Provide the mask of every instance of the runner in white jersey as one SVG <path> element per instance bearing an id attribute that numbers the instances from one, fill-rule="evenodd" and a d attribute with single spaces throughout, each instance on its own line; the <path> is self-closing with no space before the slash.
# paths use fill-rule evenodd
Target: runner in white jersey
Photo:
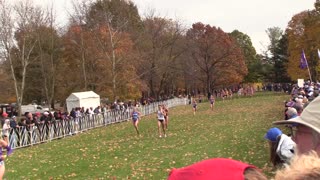
<path id="1" fill-rule="evenodd" d="M 164 136 L 165 137 L 166 137 L 165 126 L 164 122 L 165 120 L 165 116 L 164 118 L 165 112 L 162 106 L 160 105 L 159 104 L 157 113 L 158 125 L 158 129 L 160 139 L 162 136 L 161 129 L 160 131 L 160 126 L 161 126 Z"/>

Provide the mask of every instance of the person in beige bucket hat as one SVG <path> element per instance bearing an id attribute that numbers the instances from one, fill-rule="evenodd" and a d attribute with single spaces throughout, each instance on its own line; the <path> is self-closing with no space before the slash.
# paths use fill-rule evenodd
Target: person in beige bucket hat
<path id="1" fill-rule="evenodd" d="M 311 102 L 309 104 L 303 111 L 300 116 L 298 116 L 289 120 L 285 120 L 277 121 L 273 122 L 273 124 L 278 125 L 286 124 L 287 126 L 288 124 L 292 131 L 292 139 L 296 142 L 297 146 L 298 154 L 304 154 L 309 152 L 312 150 L 316 151 L 319 156 L 320 156 L 320 96 L 316 98 Z"/>

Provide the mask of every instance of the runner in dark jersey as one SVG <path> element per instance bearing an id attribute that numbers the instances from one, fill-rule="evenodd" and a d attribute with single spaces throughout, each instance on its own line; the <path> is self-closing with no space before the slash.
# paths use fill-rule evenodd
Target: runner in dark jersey
<path id="1" fill-rule="evenodd" d="M 209 98 L 210 102 L 210 107 L 212 111 L 213 109 L 213 107 L 215 103 L 215 99 L 211 94 L 210 100 Z"/>
<path id="2" fill-rule="evenodd" d="M 194 116 L 197 110 L 197 104 L 195 99 L 194 98 L 192 105 L 194 114 Z"/>
<path id="3" fill-rule="evenodd" d="M 132 119 L 132 122 L 135 129 L 137 133 L 138 136 L 139 134 L 138 125 L 140 118 L 141 113 L 138 111 L 136 107 L 135 107 L 131 115 Z"/>

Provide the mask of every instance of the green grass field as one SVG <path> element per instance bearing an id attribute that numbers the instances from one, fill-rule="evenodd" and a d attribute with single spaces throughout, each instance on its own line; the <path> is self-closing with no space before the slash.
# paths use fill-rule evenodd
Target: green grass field
<path id="1" fill-rule="evenodd" d="M 191 106 L 181 106 L 170 109 L 170 122 L 167 138 L 158 138 L 156 114 L 143 117 L 139 125 L 142 136 L 137 137 L 131 122 L 121 123 L 95 129 L 68 138 L 57 140 L 51 142 L 17 150 L 6 161 L 5 179 L 111 179 L 166 179 L 170 169 L 182 167 L 204 159 L 218 157 L 231 158 L 253 164 L 260 168 L 269 175 L 272 169 L 268 161 L 268 145 L 263 137 L 266 131 L 272 126 L 271 122 L 283 119 L 283 101 L 288 99 L 288 95 L 276 94 L 261 94 L 254 97 L 221 101 L 217 101 L 213 111 L 210 110 L 208 102 L 198 104 L 198 112 L 194 117 Z"/>

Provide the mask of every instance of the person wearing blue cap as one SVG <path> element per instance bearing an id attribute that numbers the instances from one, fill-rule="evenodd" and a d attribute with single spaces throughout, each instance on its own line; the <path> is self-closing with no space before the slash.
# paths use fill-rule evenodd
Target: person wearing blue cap
<path id="1" fill-rule="evenodd" d="M 274 167 L 281 166 L 284 164 L 289 164 L 289 163 L 295 152 L 295 147 L 296 145 L 294 141 L 289 137 L 285 134 L 283 134 L 281 130 L 275 127 L 274 128 L 270 128 L 265 135 L 265 139 L 267 139 L 269 143 L 270 147 L 270 160 Z"/>

